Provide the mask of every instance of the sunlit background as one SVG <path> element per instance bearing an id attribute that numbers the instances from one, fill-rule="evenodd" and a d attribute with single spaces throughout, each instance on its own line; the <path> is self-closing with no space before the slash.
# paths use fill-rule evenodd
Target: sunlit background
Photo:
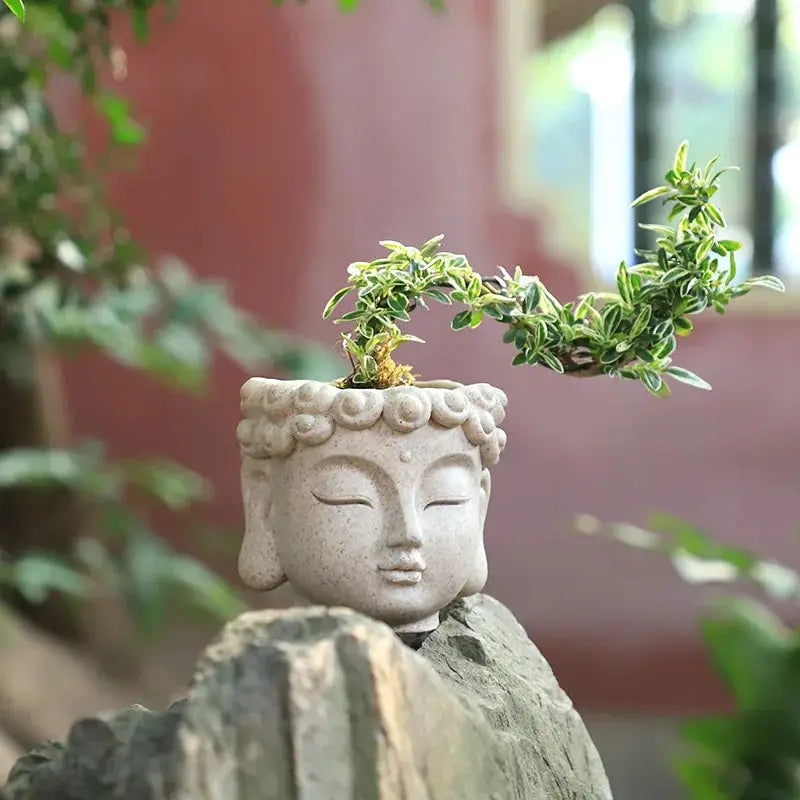
<path id="1" fill-rule="evenodd" d="M 741 168 L 741 179 L 727 186 L 719 201 L 728 211 L 729 235 L 746 243 L 740 261 L 743 275 L 754 270 L 754 257 L 761 271 L 776 270 L 790 279 L 800 271 L 800 194 L 796 185 L 800 168 L 800 7 L 790 2 L 778 2 L 773 21 L 769 19 L 760 51 L 755 42 L 753 0 L 663 0 L 633 8 L 619 3 L 586 3 L 589 18 L 538 47 L 527 66 L 524 114 L 528 178 L 546 192 L 557 219 L 553 245 L 588 263 L 603 277 L 612 278 L 618 264 L 621 245 L 633 250 L 633 215 L 624 205 L 634 191 L 636 173 L 647 183 L 656 184 L 677 142 L 687 137 L 699 154 L 723 153 L 725 162 Z M 774 213 L 760 220 L 771 241 L 754 254 L 753 204 L 758 208 L 774 207 Z M 768 146 L 756 149 L 756 135 L 764 136 Z M 644 143 L 637 156 L 635 129 Z M 771 178 L 755 186 L 755 174 Z"/>

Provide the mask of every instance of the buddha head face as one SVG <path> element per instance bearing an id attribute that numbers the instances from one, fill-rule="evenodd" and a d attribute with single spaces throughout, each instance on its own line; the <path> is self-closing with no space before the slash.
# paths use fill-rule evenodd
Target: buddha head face
<path id="1" fill-rule="evenodd" d="M 268 591 L 288 580 L 299 595 L 316 604 L 349 607 L 389 624 L 399 631 L 426 631 L 437 627 L 439 611 L 457 597 L 479 592 L 488 577 L 483 531 L 490 491 L 489 465 L 495 464 L 505 444 L 505 434 L 496 426 L 504 419 L 505 394 L 489 386 L 426 385 L 384 390 L 341 390 L 329 384 L 251 379 L 242 389 L 244 418 L 237 433 L 243 450 L 243 492 L 247 526 L 239 560 L 239 574 L 249 587 Z"/>

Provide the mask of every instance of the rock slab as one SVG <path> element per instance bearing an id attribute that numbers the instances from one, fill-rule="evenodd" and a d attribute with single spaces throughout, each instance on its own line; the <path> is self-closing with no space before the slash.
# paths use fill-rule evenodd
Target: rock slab
<path id="1" fill-rule="evenodd" d="M 443 614 L 442 624 L 415 651 L 401 643 L 387 626 L 345 609 L 308 608 L 247 613 L 228 625 L 201 656 L 186 699 L 157 714 L 138 706 L 108 717 L 78 721 L 64 744 L 51 743 L 23 757 L 13 769 L 1 800 L 264 800 L 610 800 L 611 794 L 600 760 L 581 721 L 546 662 L 508 610 L 487 596 L 456 601 Z"/>

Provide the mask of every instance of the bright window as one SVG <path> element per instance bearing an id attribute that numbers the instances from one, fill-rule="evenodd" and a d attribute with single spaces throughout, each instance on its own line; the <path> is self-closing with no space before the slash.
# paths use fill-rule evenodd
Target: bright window
<path id="1" fill-rule="evenodd" d="M 522 126 L 515 162 L 535 190 L 535 201 L 545 216 L 551 245 L 572 258 L 591 265 L 598 274 L 612 278 L 621 257 L 633 258 L 635 222 L 628 206 L 638 187 L 658 184 L 679 142 L 686 137 L 691 143 L 690 155 L 700 163 L 720 152 L 723 163 L 740 165 L 742 172 L 727 177 L 718 201 L 728 214 L 728 236 L 746 242 L 740 261 L 743 273 L 755 269 L 800 277 L 800 4 L 794 0 L 643 0 L 632 15 L 629 6 L 609 3 L 579 22 L 579 26 L 532 46 L 520 55 L 525 60 L 516 97 L 510 98 L 511 123 Z M 756 41 L 756 18 L 772 5 L 774 45 L 763 57 L 776 63 L 777 104 L 772 113 L 756 115 L 756 108 L 771 108 L 759 75 Z M 777 130 L 775 147 L 757 156 L 755 126 Z M 556 13 L 561 0 L 532 0 L 540 20 Z M 635 128 L 650 138 L 647 159 L 637 156 Z M 770 247 L 753 253 L 758 224 L 766 227 Z M 767 221 L 759 213 L 765 207 L 764 190 L 772 197 L 774 212 Z M 635 82 L 636 68 L 647 73 L 646 93 Z M 642 14 L 647 21 L 647 40 L 642 39 Z M 767 179 L 757 187 L 754 179 L 759 173 Z"/>

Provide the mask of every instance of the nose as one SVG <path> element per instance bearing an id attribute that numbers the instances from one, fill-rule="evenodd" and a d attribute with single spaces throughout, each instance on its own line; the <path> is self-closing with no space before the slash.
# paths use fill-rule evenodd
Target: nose
<path id="1" fill-rule="evenodd" d="M 412 498 L 400 498 L 399 507 L 394 514 L 389 515 L 386 521 L 386 540 L 389 547 L 413 549 L 422 547 L 424 540 L 421 522 Z"/>

